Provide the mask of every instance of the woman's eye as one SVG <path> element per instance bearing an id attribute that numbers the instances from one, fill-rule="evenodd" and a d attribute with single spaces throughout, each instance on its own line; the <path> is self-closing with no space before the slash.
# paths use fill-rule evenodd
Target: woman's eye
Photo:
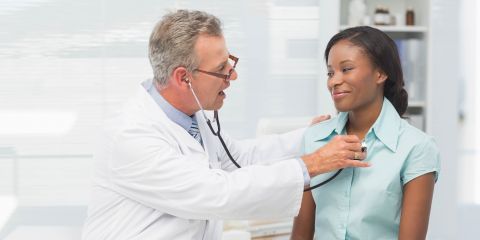
<path id="1" fill-rule="evenodd" d="M 345 72 L 352 70 L 354 68 L 343 68 L 342 71 Z"/>
<path id="2" fill-rule="evenodd" d="M 327 75 L 328 77 L 332 77 L 333 76 L 333 72 L 328 72 Z"/>

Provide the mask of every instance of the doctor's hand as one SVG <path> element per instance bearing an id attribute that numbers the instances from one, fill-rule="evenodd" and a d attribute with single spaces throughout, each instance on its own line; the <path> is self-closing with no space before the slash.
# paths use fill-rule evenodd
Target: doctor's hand
<path id="1" fill-rule="evenodd" d="M 361 152 L 361 143 L 357 136 L 353 135 L 336 135 L 329 143 L 318 149 L 313 153 L 302 156 L 301 158 L 304 162 L 311 177 L 324 173 L 348 167 L 367 167 L 371 165 L 369 163 L 358 161 L 366 158 L 366 152 Z"/>
<path id="2" fill-rule="evenodd" d="M 329 115 L 319 115 L 321 116 L 317 116 L 313 118 L 310 124 L 311 125 L 312 125 L 322 122 L 331 118 L 331 116 Z"/>

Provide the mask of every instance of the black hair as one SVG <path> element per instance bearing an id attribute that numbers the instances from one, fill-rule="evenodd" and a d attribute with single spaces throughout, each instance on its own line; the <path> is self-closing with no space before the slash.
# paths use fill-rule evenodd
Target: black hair
<path id="1" fill-rule="evenodd" d="M 328 62 L 328 56 L 331 49 L 335 44 L 341 40 L 347 40 L 356 46 L 362 48 L 373 64 L 381 70 L 387 77 L 384 86 L 384 95 L 393 105 L 400 116 L 401 116 L 406 112 L 408 104 L 408 94 L 404 88 L 404 82 L 402 68 L 397 48 L 395 42 L 386 34 L 378 29 L 366 26 L 359 26 L 346 29 L 333 36 L 328 43 L 324 55 L 326 62 Z"/>

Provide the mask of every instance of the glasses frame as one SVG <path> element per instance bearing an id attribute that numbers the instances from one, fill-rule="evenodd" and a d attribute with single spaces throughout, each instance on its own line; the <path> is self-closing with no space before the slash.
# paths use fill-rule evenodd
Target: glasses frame
<path id="1" fill-rule="evenodd" d="M 194 69 L 194 71 L 196 71 L 223 79 L 224 81 L 228 81 L 235 70 L 236 66 L 238 62 L 239 58 L 232 55 L 229 55 L 229 59 L 233 60 L 234 62 L 233 66 L 232 67 L 229 71 L 228 74 L 224 74 L 213 72 L 203 70 L 199 69 Z"/>

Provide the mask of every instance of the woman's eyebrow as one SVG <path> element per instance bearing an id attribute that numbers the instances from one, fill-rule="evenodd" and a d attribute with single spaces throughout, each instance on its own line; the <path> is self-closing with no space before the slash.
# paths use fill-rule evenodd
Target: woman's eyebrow
<path id="1" fill-rule="evenodd" d="M 348 60 L 344 60 L 339 63 L 341 64 L 351 62 L 353 62 L 353 60 L 347 59 Z"/>
<path id="2" fill-rule="evenodd" d="M 347 59 L 346 60 L 342 60 L 339 64 L 350 63 L 351 62 L 355 62 L 353 60 Z M 328 66 L 327 64 L 327 67 L 331 67 L 333 66 L 329 64 Z"/>

